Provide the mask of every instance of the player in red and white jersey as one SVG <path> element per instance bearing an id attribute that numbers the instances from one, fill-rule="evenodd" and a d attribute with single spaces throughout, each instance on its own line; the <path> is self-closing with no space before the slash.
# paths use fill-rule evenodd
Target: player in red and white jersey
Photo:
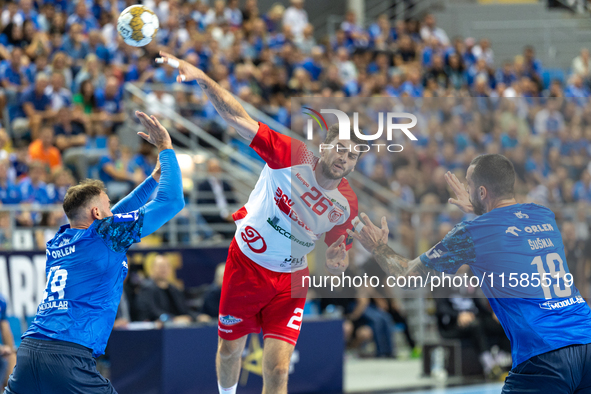
<path id="1" fill-rule="evenodd" d="M 238 228 L 230 246 L 223 281 L 218 324 L 219 345 L 216 363 L 220 393 L 235 393 L 239 376 L 241 357 L 248 334 L 263 331 L 264 342 L 263 363 L 263 393 L 286 394 L 290 359 L 299 335 L 307 288 L 302 286 L 301 276 L 309 274 L 305 256 L 314 249 L 316 241 L 325 235 L 325 243 L 329 246 L 326 252 L 326 267 L 331 274 L 341 274 L 348 266 L 347 252 L 353 242 L 345 230 L 353 228 L 351 222 L 357 215 L 357 197 L 344 177 L 354 169 L 359 157 L 352 147 L 363 140 L 338 140 L 338 124 L 329 128 L 325 142 L 336 148 L 323 150 L 319 158 L 309 151 L 304 143 L 271 130 L 267 125 L 253 120 L 231 94 L 197 68 L 170 55 L 161 52 L 161 62 L 179 63 L 179 82 L 196 80 L 221 116 L 245 138 L 266 163 L 247 203 L 232 216 Z"/>

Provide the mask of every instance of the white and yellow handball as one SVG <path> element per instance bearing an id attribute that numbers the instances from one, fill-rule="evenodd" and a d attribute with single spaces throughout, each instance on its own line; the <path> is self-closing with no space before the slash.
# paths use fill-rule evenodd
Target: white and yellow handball
<path id="1" fill-rule="evenodd" d="M 159 21 L 157 16 L 154 12 L 142 5 L 132 5 L 124 10 L 119 16 L 117 24 L 117 29 L 126 44 L 135 47 L 141 47 L 150 43 L 158 31 L 159 25 Z"/>

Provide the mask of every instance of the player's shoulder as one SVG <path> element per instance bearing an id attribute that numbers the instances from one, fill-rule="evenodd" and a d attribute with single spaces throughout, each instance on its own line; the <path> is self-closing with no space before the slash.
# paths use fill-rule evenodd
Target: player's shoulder
<path id="1" fill-rule="evenodd" d="M 337 188 L 340 193 L 346 198 L 349 203 L 353 203 L 357 204 L 357 197 L 350 184 L 346 178 L 342 178 L 342 179 Z"/>

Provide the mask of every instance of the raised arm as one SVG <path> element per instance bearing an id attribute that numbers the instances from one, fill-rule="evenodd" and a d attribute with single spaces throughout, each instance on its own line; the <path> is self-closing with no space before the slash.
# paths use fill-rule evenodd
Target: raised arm
<path id="1" fill-rule="evenodd" d="M 171 139 L 167 131 L 154 116 L 149 117 L 145 114 L 140 112 L 135 112 L 146 129 L 148 134 L 141 132 L 137 134 L 149 142 L 157 146 L 159 153 L 159 160 L 161 168 L 160 185 L 158 192 L 154 200 L 145 205 L 144 222 L 141 236 L 144 237 L 154 232 L 173 217 L 184 208 L 184 203 L 181 173 L 179 165 L 172 147 Z"/>
<path id="2" fill-rule="evenodd" d="M 118 202 L 111 210 L 113 214 L 129 212 L 139 209 L 141 206 L 145 205 L 148 199 L 158 185 L 161 171 L 160 163 L 158 162 L 152 174 L 148 177 L 129 194 Z"/>
<path id="3" fill-rule="evenodd" d="M 382 227 L 381 229 L 373 224 L 366 214 L 362 213 L 352 221 L 356 231 L 347 230 L 348 234 L 360 242 L 364 248 L 370 252 L 384 271 L 389 275 L 397 277 L 402 276 L 407 278 L 406 284 L 410 287 L 420 285 L 422 281 L 414 280 L 407 280 L 411 277 L 419 277 L 426 279 L 428 275 L 433 276 L 439 272 L 428 267 L 418 258 L 411 260 L 400 255 L 387 245 L 389 231 L 385 217 L 382 218 Z"/>
<path id="4" fill-rule="evenodd" d="M 187 82 L 195 80 L 203 90 L 222 118 L 244 138 L 250 143 L 256 134 L 259 127 L 257 122 L 250 117 L 242 106 L 233 96 L 230 92 L 223 88 L 208 76 L 203 71 L 187 62 L 161 51 L 160 58 L 155 59 L 159 63 L 166 63 L 179 69 L 179 75 L 176 82 Z"/>

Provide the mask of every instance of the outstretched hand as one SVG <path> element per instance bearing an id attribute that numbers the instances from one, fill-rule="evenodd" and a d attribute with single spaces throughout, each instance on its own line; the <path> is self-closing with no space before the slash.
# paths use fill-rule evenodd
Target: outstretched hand
<path id="1" fill-rule="evenodd" d="M 367 251 L 373 252 L 376 247 L 382 244 L 387 244 L 389 231 L 387 223 L 386 217 L 382 217 L 381 222 L 381 228 L 379 228 L 372 223 L 368 216 L 364 213 L 360 213 L 360 216 L 354 218 L 352 222 L 353 226 L 357 230 L 353 231 L 348 229 L 347 233 L 355 239 L 358 240 Z M 358 228 L 362 226 L 360 230 Z"/>
<path id="2" fill-rule="evenodd" d="M 456 175 L 449 171 L 444 175 L 446 181 L 456 196 L 456 198 L 449 198 L 448 202 L 451 204 L 456 206 L 465 213 L 473 213 L 473 208 L 469 194 L 466 189 L 465 185 L 460 182 Z"/>
<path id="3" fill-rule="evenodd" d="M 136 110 L 135 114 L 146 129 L 147 133 L 143 132 L 136 133 L 145 140 L 154 145 L 160 150 L 172 149 L 172 144 L 170 136 L 168 132 L 153 115 L 149 116 L 142 112 Z"/>
<path id="4" fill-rule="evenodd" d="M 187 62 L 183 60 L 177 58 L 165 52 L 161 51 L 159 53 L 161 57 L 156 59 L 156 63 L 168 64 L 175 68 L 178 68 L 179 74 L 177 77 L 177 82 L 187 82 L 195 80 L 200 78 L 205 75 L 203 71 Z"/>
<path id="5" fill-rule="evenodd" d="M 330 245 L 326 252 L 326 265 L 331 273 L 336 272 L 344 272 L 347 267 L 346 254 L 345 235 L 341 235 L 332 245 Z"/>

